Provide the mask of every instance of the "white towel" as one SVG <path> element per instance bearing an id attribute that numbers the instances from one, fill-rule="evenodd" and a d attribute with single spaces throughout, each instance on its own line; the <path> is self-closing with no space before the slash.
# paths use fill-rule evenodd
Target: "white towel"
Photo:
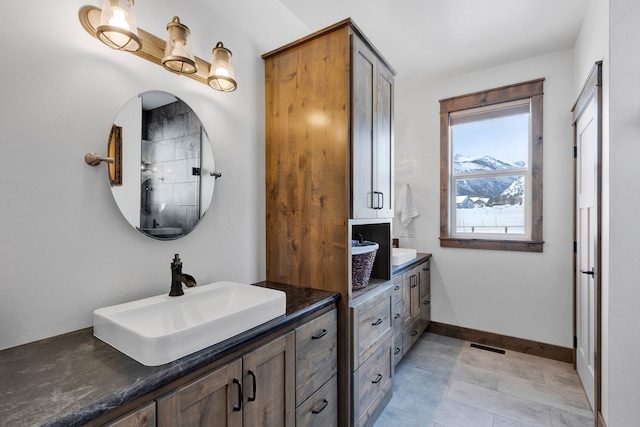
<path id="1" fill-rule="evenodd" d="M 397 202 L 396 209 L 400 222 L 401 226 L 406 228 L 414 217 L 416 217 L 420 214 L 415 205 L 410 188 L 408 184 L 404 184 L 401 188 L 398 197 Z"/>

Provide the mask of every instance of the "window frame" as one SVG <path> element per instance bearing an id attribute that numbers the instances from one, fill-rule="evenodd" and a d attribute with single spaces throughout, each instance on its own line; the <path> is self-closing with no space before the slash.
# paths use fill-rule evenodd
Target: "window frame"
<path id="1" fill-rule="evenodd" d="M 537 252 L 543 252 L 543 163 L 543 86 L 544 78 L 440 100 L 440 247 Z M 454 237 L 455 231 L 451 229 L 450 217 L 451 201 L 454 200 L 450 189 L 452 161 L 450 138 L 450 114 L 472 109 L 515 101 L 529 99 L 531 107 L 530 145 L 531 204 L 525 208 L 530 210 L 530 239 L 509 239 L 493 238 L 486 236 L 482 238 Z"/>

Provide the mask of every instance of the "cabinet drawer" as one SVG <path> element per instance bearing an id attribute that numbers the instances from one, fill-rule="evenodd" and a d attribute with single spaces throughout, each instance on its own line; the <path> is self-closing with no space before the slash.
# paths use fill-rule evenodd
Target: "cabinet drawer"
<path id="1" fill-rule="evenodd" d="M 318 390 L 303 404 L 296 410 L 296 427 L 336 427 L 338 423 L 337 378 L 337 376 L 333 376 L 333 378 L 325 384 Z"/>
<path id="2" fill-rule="evenodd" d="M 403 305 L 405 301 L 401 300 L 394 305 L 393 312 L 393 336 L 401 335 L 403 328 L 403 317 L 402 319 L 403 311 Z"/>
<path id="3" fill-rule="evenodd" d="M 356 370 L 363 362 L 369 358 L 384 341 L 392 336 L 392 289 L 390 285 L 382 292 L 366 299 L 356 307 L 352 307 L 353 331 L 353 340 L 354 350 L 352 364 L 352 370 Z"/>
<path id="4" fill-rule="evenodd" d="M 403 338 L 402 334 L 399 334 L 394 340 L 393 352 L 394 358 L 394 366 L 402 359 L 403 355 Z"/>
<path id="5" fill-rule="evenodd" d="M 337 312 L 335 309 L 303 325 L 296 329 L 296 407 L 301 404 L 321 386 L 337 373 Z"/>
<path id="6" fill-rule="evenodd" d="M 408 351 L 415 342 L 420 336 L 424 330 L 424 321 L 420 318 L 416 318 L 403 332 L 403 355 L 406 355 Z"/>
<path id="7" fill-rule="evenodd" d="M 426 262 L 417 267 L 420 272 L 420 294 L 421 298 L 423 298 L 430 293 L 430 260 L 427 260 Z"/>
<path id="8" fill-rule="evenodd" d="M 403 277 L 404 276 L 401 275 L 394 277 L 392 281 L 392 302 L 394 305 L 396 304 L 403 299 L 402 290 Z"/>
<path id="9" fill-rule="evenodd" d="M 356 421 L 355 425 L 363 426 L 371 415 L 375 413 L 378 406 L 383 400 L 387 393 L 391 391 L 393 379 L 393 361 L 392 340 L 388 339 L 357 371 L 353 373 L 353 383 L 354 417 Z"/>

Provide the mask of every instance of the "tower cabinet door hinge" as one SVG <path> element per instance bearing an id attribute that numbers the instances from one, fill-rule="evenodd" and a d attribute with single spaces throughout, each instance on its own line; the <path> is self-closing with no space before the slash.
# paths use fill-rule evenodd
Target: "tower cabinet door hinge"
<path id="1" fill-rule="evenodd" d="M 576 253 L 577 253 L 577 241 L 574 241 L 573 244 L 573 252 Z"/>
<path id="2" fill-rule="evenodd" d="M 574 336 L 573 339 L 573 348 L 576 349 L 577 349 L 577 336 Z"/>
<path id="3" fill-rule="evenodd" d="M 573 154 L 574 158 L 577 158 L 577 146 L 574 146 L 573 149 Z"/>

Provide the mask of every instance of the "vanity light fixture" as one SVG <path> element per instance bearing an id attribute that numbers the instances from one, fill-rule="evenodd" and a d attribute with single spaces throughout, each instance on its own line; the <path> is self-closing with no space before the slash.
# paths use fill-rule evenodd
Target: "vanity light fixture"
<path id="1" fill-rule="evenodd" d="M 133 10 L 134 0 L 104 0 L 103 7 L 100 19 L 100 24 L 96 29 L 96 37 L 105 44 L 110 47 L 115 49 L 133 52 L 139 51 L 142 47 L 142 43 L 138 35 L 135 17 Z"/>
<path id="2" fill-rule="evenodd" d="M 222 42 L 218 42 L 212 52 L 212 65 L 210 69 L 210 74 L 208 78 L 208 83 L 213 89 L 225 92 L 230 92 L 236 90 L 237 84 L 234 78 L 234 72 L 231 60 L 232 54 L 229 50 L 224 47 Z"/>
<path id="3" fill-rule="evenodd" d="M 176 16 L 167 25 L 168 36 L 166 42 L 136 26 L 133 8 L 134 0 L 104 0 L 103 10 L 87 4 L 79 9 L 79 19 L 83 27 L 88 33 L 114 49 L 124 50 L 161 66 L 175 73 L 184 75 L 220 91 L 229 92 L 235 90 L 237 86 L 231 61 L 231 52 L 223 46 L 222 42 L 218 42 L 213 51 L 213 66 L 206 61 L 193 55 L 191 45 L 188 41 L 190 31 Z"/>
<path id="4" fill-rule="evenodd" d="M 188 38 L 190 34 L 190 29 L 181 23 L 179 17 L 174 16 L 171 22 L 167 24 L 168 35 L 165 50 L 165 55 L 162 59 L 163 66 L 170 71 L 182 74 L 194 74 L 197 70 L 191 45 L 189 43 Z"/>

